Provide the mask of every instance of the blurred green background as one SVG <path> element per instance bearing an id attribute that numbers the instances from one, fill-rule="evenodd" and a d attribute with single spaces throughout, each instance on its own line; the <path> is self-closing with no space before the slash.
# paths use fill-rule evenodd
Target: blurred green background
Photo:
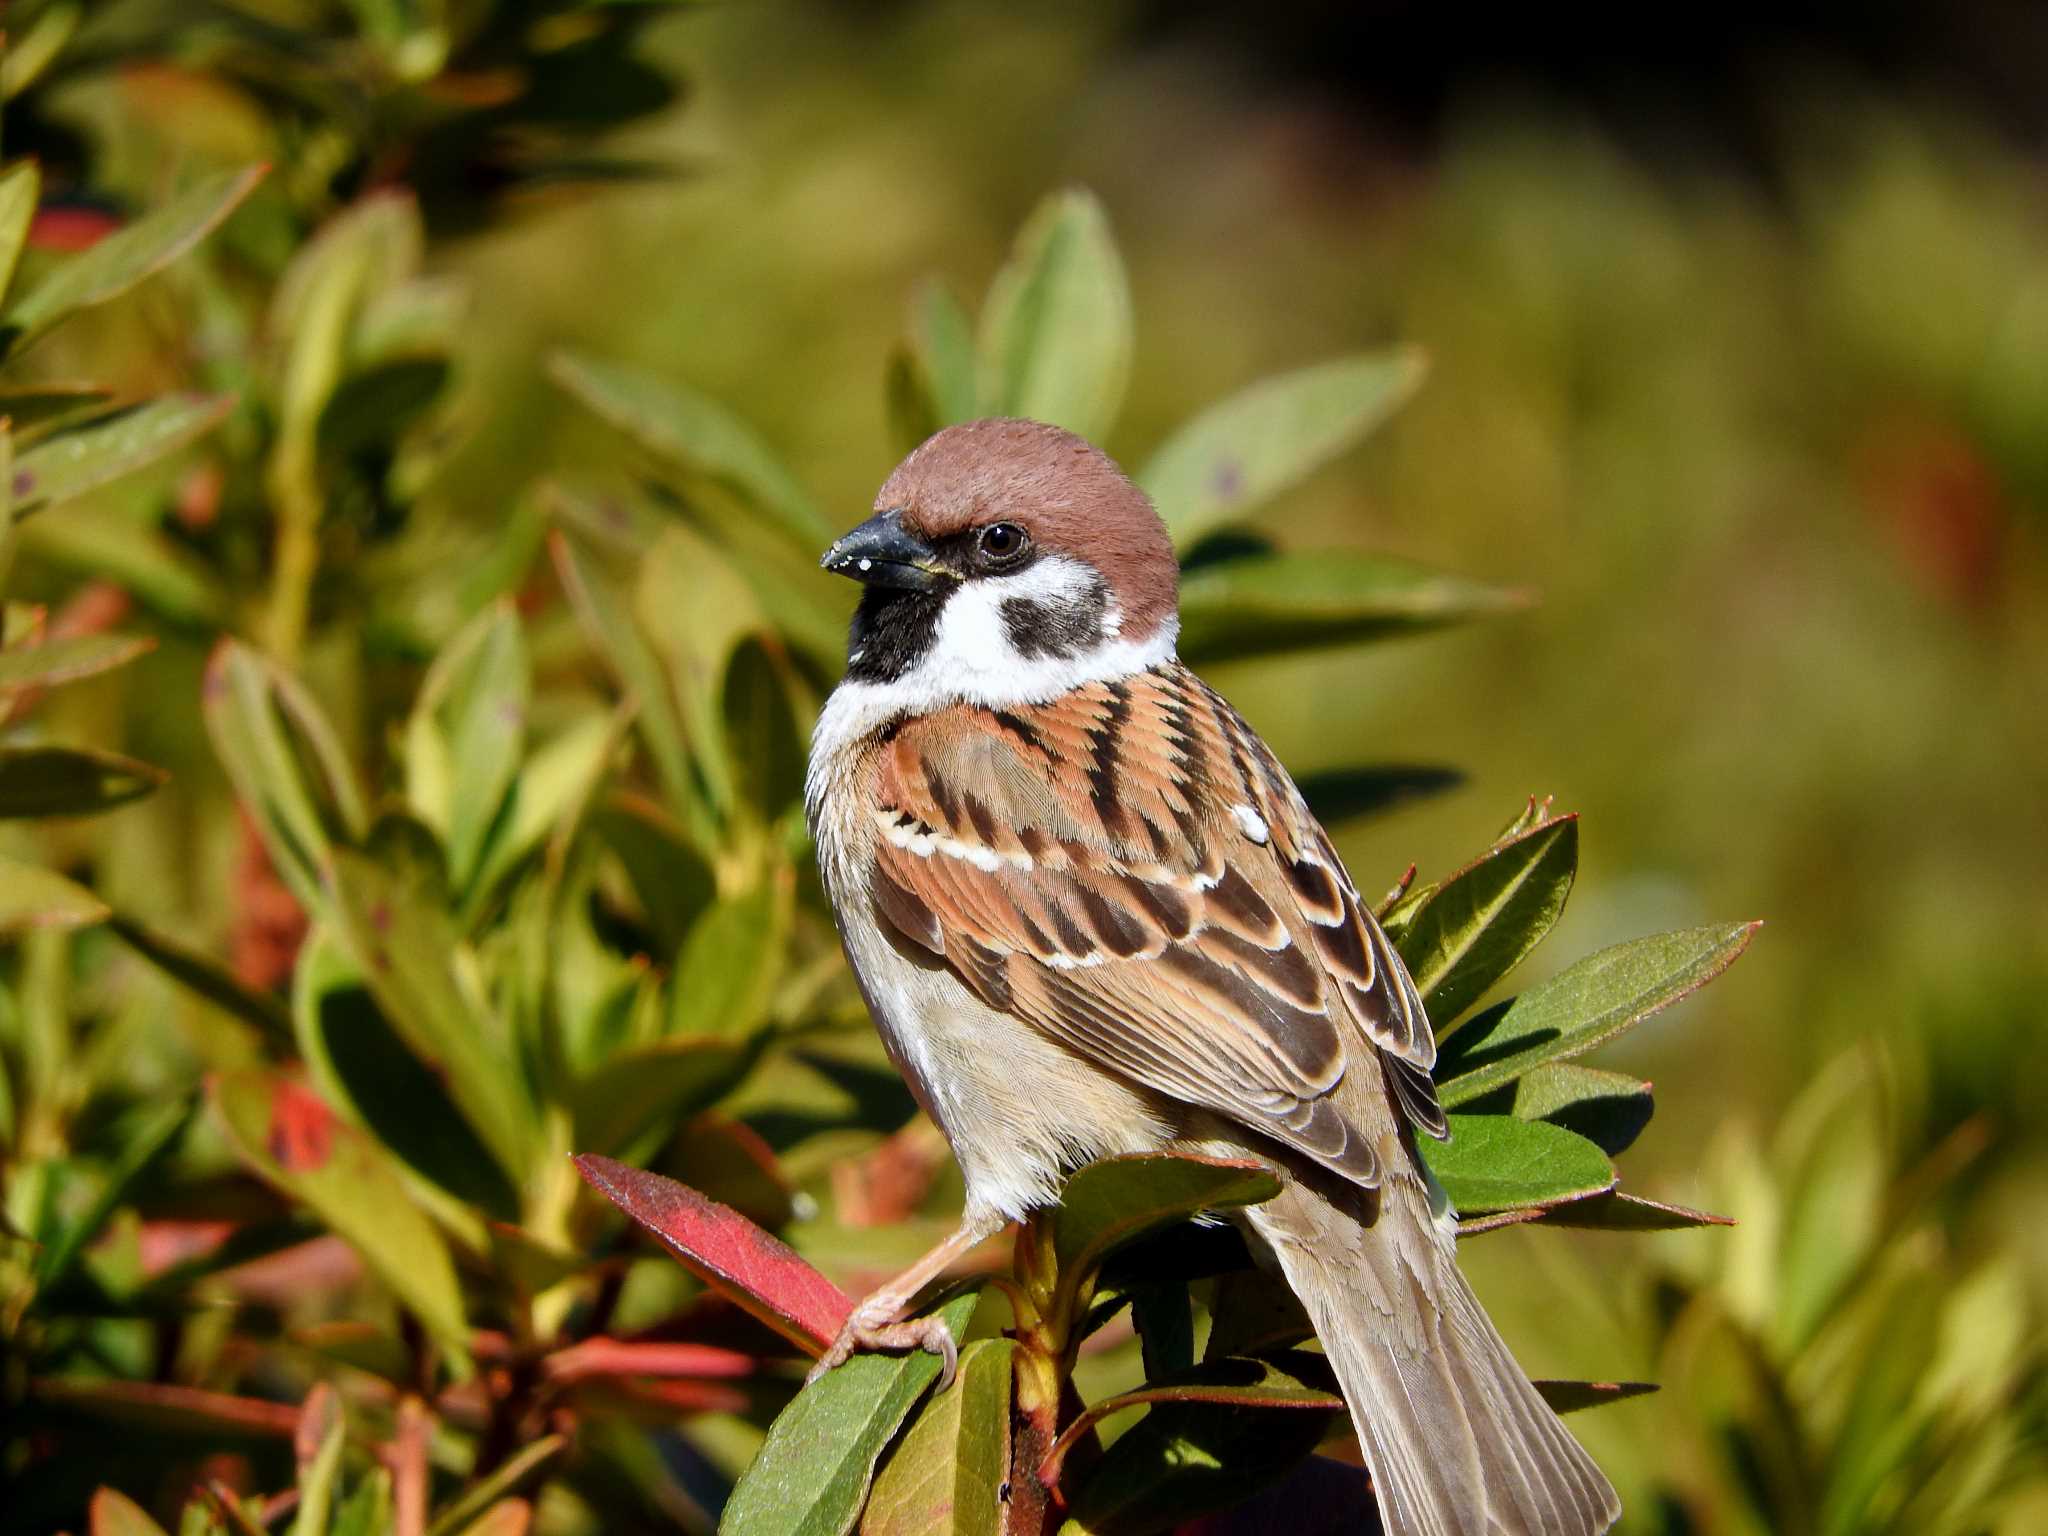
<path id="1" fill-rule="evenodd" d="M 691 385 L 755 424 L 839 525 L 857 521 L 897 453 L 879 380 L 920 278 L 977 295 L 1042 196 L 1073 183 L 1099 196 L 1130 272 L 1137 342 L 1128 403 L 1106 448 L 1133 465 L 1199 407 L 1261 376 L 1399 341 L 1428 354 L 1427 382 L 1382 431 L 1257 519 L 1286 545 L 1391 552 L 1530 595 L 1526 609 L 1441 635 L 1210 670 L 1296 773 L 1366 762 L 1455 767 L 1462 785 L 1339 833 L 1362 889 L 1456 866 L 1533 792 L 1583 814 L 1584 869 L 1545 968 L 1639 932 L 1754 915 L 1767 923 L 1744 962 L 1706 995 L 1651 1021 L 1601 1059 L 1657 1083 L 1660 1124 L 1628 1160 L 1631 1189 L 1736 1215 L 1740 1228 L 1643 1238 L 1503 1232 L 1467 1246 L 1476 1283 L 1534 1374 L 1663 1379 L 1665 1393 L 1578 1422 L 1645 1529 L 1893 1529 L 1776 1499 L 1785 1479 L 1723 1428 L 1761 1424 L 1710 1335 L 1673 1337 L 1684 1286 L 1719 1288 L 1728 1314 L 1779 1340 L 1813 1463 L 1827 1464 L 1864 1416 L 1973 1379 L 1993 1396 L 1917 1432 L 1934 1465 L 1955 1461 L 1946 1433 L 2000 1448 L 1944 1530 L 2036 1530 L 2048 1517 L 2039 1320 L 2048 1304 L 2048 1124 L 2035 1106 L 2048 1060 L 2048 215 L 2038 83 L 2048 50 L 2024 7 L 1798 9 L 1795 20 L 1718 14 L 1683 44 L 1601 43 L 1609 17 L 1558 24 L 1421 18 L 1420 9 L 1125 5 L 735 4 L 661 13 L 632 50 L 678 94 L 600 141 L 635 172 L 595 187 L 548 175 L 510 189 L 488 223 L 427 197 L 427 274 L 466 285 L 449 444 L 412 523 L 445 531 L 448 562 L 475 561 L 544 477 L 608 470 L 619 439 L 548 381 L 549 352 L 570 345 Z M 232 822 L 189 815 L 223 793 L 195 718 L 204 645 L 171 637 L 128 690 L 97 690 L 75 708 L 101 741 L 173 767 L 166 791 L 100 828 L 99 868 L 123 900 L 203 943 L 222 942 L 240 848 Z M 61 178 L 67 146 L 94 145 L 78 203 L 166 191 L 167 162 L 275 161 L 274 183 L 318 182 L 320 142 L 277 132 L 253 94 L 195 85 L 172 51 L 148 66 L 82 71 L 38 101 L 32 149 Z M 167 276 L 66 331 L 62 371 L 138 388 L 184 385 L 209 352 L 167 341 L 192 290 Z M 137 1058 L 177 1082 L 208 1054 L 162 1012 L 131 1027 L 172 1037 Z M 1854 1304 L 1858 1342 L 1814 1345 L 1788 1313 Z M 26 580 L 61 602 L 78 565 L 28 545 Z M 374 677 L 330 710 L 382 719 Z M 272 237 L 255 219 L 228 228 L 246 254 Z M 1886 1518 L 1928 1530 L 1902 1490 Z M 108 516 L 168 491 L 111 493 Z M 239 3 L 282 24 L 304 6 Z"/>

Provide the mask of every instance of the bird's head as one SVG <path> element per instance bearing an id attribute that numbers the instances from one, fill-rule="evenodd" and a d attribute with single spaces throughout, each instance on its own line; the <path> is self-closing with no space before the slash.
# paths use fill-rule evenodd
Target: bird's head
<path id="1" fill-rule="evenodd" d="M 992 707 L 1042 701 L 1076 685 L 1130 674 L 1172 656 L 1177 624 L 1177 563 L 1167 531 L 1146 496 L 1100 451 L 1073 433 L 1028 420 L 988 419 L 946 428 L 913 451 L 886 480 L 875 501 L 875 515 L 832 544 L 821 563 L 866 585 L 851 631 L 847 680 L 902 692 L 911 710 L 969 701 Z"/>

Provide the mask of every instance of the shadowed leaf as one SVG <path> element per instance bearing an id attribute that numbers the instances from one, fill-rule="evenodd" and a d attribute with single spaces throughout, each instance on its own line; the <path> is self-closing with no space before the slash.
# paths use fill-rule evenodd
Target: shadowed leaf
<path id="1" fill-rule="evenodd" d="M 647 1133 L 668 1130 L 725 1097 L 745 1076 L 759 1056 L 758 1045 L 736 1037 L 693 1037 L 667 1040 L 615 1053 L 577 1084 L 570 1098 L 577 1144 L 612 1151 L 627 1149 Z"/>
<path id="2" fill-rule="evenodd" d="M 1383 766 L 1325 770 L 1301 775 L 1296 782 L 1312 812 L 1327 828 L 1348 819 L 1380 815 L 1409 802 L 1453 790 L 1465 782 L 1462 774 L 1444 766 Z"/>
<path id="3" fill-rule="evenodd" d="M 56 687 L 120 667 L 154 649 L 157 641 L 150 637 L 113 634 L 87 634 L 54 639 L 34 647 L 17 647 L 0 652 L 0 691 Z"/>
<path id="4" fill-rule="evenodd" d="M 1194 665 L 1338 645 L 1427 629 L 1516 607 L 1522 601 L 1515 594 L 1393 559 L 1340 550 L 1255 556 L 1202 566 L 1185 574 L 1181 587 L 1180 654 Z"/>
<path id="5" fill-rule="evenodd" d="M 1440 1099 L 1447 1107 L 1466 1103 L 1521 1076 L 1540 1064 L 1581 1055 L 1711 981 L 1744 951 L 1760 924 L 1747 923 L 1683 930 L 1624 943 L 1589 956 L 1509 1002 L 1479 1016 L 1448 1038 L 1436 1068 Z"/>
<path id="6" fill-rule="evenodd" d="M 1007 1338 L 969 1342 L 961 1351 L 955 1384 L 929 1402 L 879 1469 L 861 1521 L 862 1536 L 999 1536 L 1004 1506 L 998 1491 L 1009 1475 L 1011 1406 L 1015 1343 Z"/>
<path id="7" fill-rule="evenodd" d="M 760 1452 L 736 1484 L 722 1520 L 722 1529 L 754 1536 L 842 1536 L 857 1520 L 879 1457 L 912 1408 L 940 1374 L 940 1358 L 922 1349 L 902 1354 L 862 1353 L 808 1385 L 775 1421 Z M 972 1316 L 978 1297 L 970 1292 L 948 1302 L 936 1311 L 958 1338 Z M 963 1390 L 957 1381 L 949 1391 Z"/>
<path id="8" fill-rule="evenodd" d="M 785 1244 L 734 1211 L 673 1180 L 593 1154 L 579 1154 L 572 1160 L 587 1182 L 655 1237 L 706 1283 L 804 1350 L 817 1355 L 835 1338 L 853 1304 L 841 1291 Z"/>
<path id="9" fill-rule="evenodd" d="M 257 1028 L 275 1044 L 291 1040 L 292 1028 L 289 1008 L 274 995 L 246 986 L 210 954 L 175 939 L 132 916 L 119 912 L 111 914 L 109 925 L 113 932 L 167 975 L 201 997 Z"/>
<path id="10" fill-rule="evenodd" d="M 110 753 L 88 749 L 57 747 L 0 748 L 0 819 L 22 819 L 91 814 L 109 810 L 149 794 L 169 777 L 155 766 Z"/>
<path id="11" fill-rule="evenodd" d="M 1197 1213 L 1258 1204 L 1279 1192 L 1279 1180 L 1265 1165 L 1247 1160 L 1224 1160 L 1160 1153 L 1107 1158 L 1081 1168 L 1067 1180 L 1055 1220 L 1055 1244 L 1063 1282 L 1094 1269 L 1116 1248 Z"/>
<path id="12" fill-rule="evenodd" d="M 1659 1390 L 1658 1384 L 1645 1382 L 1592 1382 L 1542 1379 L 1531 1383 L 1555 1412 L 1562 1414 L 1579 1411 L 1650 1394 Z"/>
<path id="13" fill-rule="evenodd" d="M 1418 1144 L 1418 1148 L 1455 1209 L 1468 1213 L 1546 1204 L 1611 1188 L 1615 1181 L 1614 1168 L 1599 1147 L 1572 1132 L 1546 1122 L 1491 1115 L 1451 1115 L 1449 1142 Z"/>
<path id="14" fill-rule="evenodd" d="M 1412 348 L 1333 361 L 1261 381 L 1199 413 L 1163 444 L 1135 478 L 1157 505 L 1178 547 L 1187 548 L 1215 528 L 1273 499 L 1361 440 L 1412 395 L 1426 370 L 1421 353 Z"/>
<path id="15" fill-rule="evenodd" d="M 1654 1106 L 1651 1084 L 1633 1077 L 1570 1063 L 1552 1063 L 1534 1069 L 1514 1085 L 1512 1112 L 1519 1119 L 1547 1121 L 1568 1128 L 1596 1143 L 1611 1156 L 1618 1155 L 1634 1142 L 1652 1118 Z"/>
<path id="16" fill-rule="evenodd" d="M 125 1495 L 110 1487 L 102 1487 L 94 1495 L 88 1512 L 90 1536 L 166 1536 L 162 1528 L 145 1512 Z"/>
<path id="17" fill-rule="evenodd" d="M 1545 937 L 1564 907 L 1578 864 L 1577 817 L 1566 816 L 1534 826 L 1491 850 L 1438 885 L 1409 915 L 1396 941 L 1439 1036 L 1467 1008 L 1523 959 Z"/>

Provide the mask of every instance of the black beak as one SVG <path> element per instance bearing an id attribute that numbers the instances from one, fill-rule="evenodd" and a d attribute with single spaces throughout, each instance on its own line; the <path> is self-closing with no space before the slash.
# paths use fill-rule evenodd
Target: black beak
<path id="1" fill-rule="evenodd" d="M 877 514 L 836 540 L 820 559 L 823 568 L 870 585 L 928 592 L 954 577 L 936 562 L 933 549 L 903 528 L 899 511 L 891 510 Z"/>

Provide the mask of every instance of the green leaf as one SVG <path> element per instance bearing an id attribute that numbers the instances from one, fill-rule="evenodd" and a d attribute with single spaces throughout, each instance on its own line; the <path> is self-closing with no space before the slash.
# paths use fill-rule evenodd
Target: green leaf
<path id="1" fill-rule="evenodd" d="M 579 720 L 532 754 L 512 781 L 509 806 L 495 825 L 470 893 L 472 911 L 476 899 L 490 892 L 501 879 L 567 820 L 574 823 L 624 739 L 631 720 L 622 714 L 609 718 L 593 715 Z"/>
<path id="2" fill-rule="evenodd" d="M 745 895 L 718 899 L 693 923 L 676 964 L 668 1026 L 671 1034 L 743 1038 L 761 1023 L 778 982 L 791 913 L 788 893 L 779 882 L 763 881 Z"/>
<path id="3" fill-rule="evenodd" d="M 316 1095 L 288 1078 L 261 1070 L 220 1076 L 210 1084 L 210 1096 L 219 1119 L 241 1157 L 260 1177 L 311 1208 L 322 1222 L 357 1248 L 367 1263 L 443 1345 L 466 1363 L 468 1335 L 459 1283 L 443 1236 L 413 1200 L 400 1174 L 376 1143 L 340 1118 Z"/>
<path id="4" fill-rule="evenodd" d="M 294 1439 L 298 1465 L 297 1485 L 299 1498 L 290 1536 L 327 1536 L 346 1435 L 346 1424 L 339 1396 L 327 1382 L 317 1382 L 309 1392 L 302 1410 L 301 1422 Z"/>
<path id="5" fill-rule="evenodd" d="M 629 1149 L 645 1134 L 673 1127 L 715 1103 L 739 1085 L 760 1055 L 759 1043 L 731 1037 L 673 1039 L 615 1053 L 577 1084 L 570 1098 L 577 1146 L 607 1154 Z"/>
<path id="6" fill-rule="evenodd" d="M 910 308 L 910 344 L 923 369 L 940 426 L 966 422 L 977 416 L 978 367 L 972 321 L 961 304 L 942 283 L 927 280 L 914 291 Z"/>
<path id="7" fill-rule="evenodd" d="M 57 687 L 121 667 L 156 648 L 152 637 L 97 633 L 51 639 L 37 646 L 19 646 L 0 652 L 0 692 L 34 688 Z"/>
<path id="8" fill-rule="evenodd" d="M 168 775 L 157 767 L 112 753 L 86 749 L 46 746 L 0 748 L 0 819 L 24 819 L 91 814 L 106 811 L 149 794 L 166 781 Z"/>
<path id="9" fill-rule="evenodd" d="M 1592 1382 L 1544 1379 L 1531 1382 L 1554 1412 L 1561 1414 L 1581 1411 L 1650 1394 L 1659 1390 L 1657 1384 L 1645 1382 Z"/>
<path id="10" fill-rule="evenodd" d="M 8 419 L 18 431 L 50 424 L 73 415 L 105 406 L 114 397 L 107 389 L 85 384 L 43 383 L 38 385 L 0 390 L 0 416 Z"/>
<path id="11" fill-rule="evenodd" d="M 559 352 L 550 360 L 549 371 L 554 381 L 664 465 L 716 484 L 763 514 L 808 552 L 821 551 L 837 531 L 811 496 L 752 428 L 712 399 L 686 387 L 639 370 L 572 352 Z"/>
<path id="12" fill-rule="evenodd" d="M 215 753 L 262 836 L 273 864 L 306 911 L 319 911 L 324 903 L 324 870 L 335 832 L 353 842 L 367 834 L 367 817 L 354 774 L 323 714 L 295 679 L 263 655 L 236 641 L 223 641 L 209 660 L 201 708 Z M 323 796 L 317 796 L 304 771 L 308 763 L 319 770 Z"/>
<path id="13" fill-rule="evenodd" d="M 1451 1135 L 1447 1143 L 1417 1141 L 1418 1149 L 1455 1209 L 1466 1213 L 1551 1204 L 1607 1190 L 1616 1183 L 1614 1168 L 1600 1148 L 1572 1132 L 1543 1121 L 1523 1121 L 1506 1115 L 1449 1115 Z"/>
<path id="14" fill-rule="evenodd" d="M 807 759 L 806 729 L 817 710 L 808 707 L 800 715 L 792 700 L 800 695 L 801 683 L 782 648 L 752 634 L 739 643 L 725 672 L 722 703 L 723 729 L 738 792 L 765 821 L 772 821 L 802 800 Z"/>
<path id="15" fill-rule="evenodd" d="M 1678 931 L 1624 943 L 1596 953 L 1467 1024 L 1447 1040 L 1436 1067 L 1440 1099 L 1447 1107 L 1462 1104 L 1515 1080 L 1538 1065 L 1583 1054 L 1710 982 L 1744 952 L 1760 923 L 1748 922 Z"/>
<path id="16" fill-rule="evenodd" d="M 105 921 L 111 911 L 93 892 L 50 870 L 0 857 L 0 938 L 13 938 L 30 931 L 88 926 Z"/>
<path id="17" fill-rule="evenodd" d="M 1467 1008 L 1513 968 L 1542 940 L 1561 913 L 1576 873 L 1579 837 L 1575 815 L 1544 822 L 1493 848 L 1443 882 L 1413 911 L 1400 933 L 1396 946 L 1423 996 L 1429 1016 L 1439 1035 Z"/>
<path id="18" fill-rule="evenodd" d="M 209 233 L 251 192 L 268 167 L 252 166 L 209 177 L 163 207 L 141 217 L 59 267 L 0 316 L 0 327 L 20 335 L 16 345 L 23 346 L 72 312 L 108 301 L 181 256 Z"/>
<path id="19" fill-rule="evenodd" d="M 667 953 L 680 953 L 700 918 L 716 900 L 716 875 L 710 865 L 660 810 L 639 796 L 614 792 L 592 814 L 591 827 L 621 862 L 648 921 Z"/>
<path id="20" fill-rule="evenodd" d="M 144 1511 L 125 1495 L 110 1487 L 102 1487 L 94 1494 L 88 1513 L 90 1536 L 166 1536 L 162 1528 Z"/>
<path id="21" fill-rule="evenodd" d="M 1514 1085 L 1512 1111 L 1517 1118 L 1555 1123 L 1590 1139 L 1611 1156 L 1618 1155 L 1634 1142 L 1651 1119 L 1654 1107 L 1651 1084 L 1634 1077 L 1566 1062 L 1545 1064 L 1532 1070 Z"/>
<path id="22" fill-rule="evenodd" d="M 1157 1384 L 1100 1405 L 1093 1412 L 1153 1403 L 1144 1420 L 1116 1440 L 1077 1491 L 1068 1490 L 1071 1523 L 1064 1529 L 1094 1536 L 1151 1536 L 1229 1507 L 1282 1479 L 1315 1450 L 1343 1406 L 1341 1397 L 1309 1384 L 1272 1361 L 1231 1358 L 1205 1363 L 1177 1382 Z M 1282 1354 L 1280 1362 L 1310 1371 L 1317 1362 L 1299 1351 Z"/>
<path id="23" fill-rule="evenodd" d="M 569 1446 L 566 1436 L 551 1433 L 527 1444 L 505 1459 L 490 1475 L 473 1483 L 445 1508 L 427 1528 L 426 1536 L 451 1536 L 480 1527 L 493 1506 L 546 1470 Z"/>
<path id="24" fill-rule="evenodd" d="M 18 160 L 0 173 L 0 299 L 4 296 L 13 279 L 40 195 L 40 172 L 35 160 Z M 0 415 L 14 415 L 4 405 L 0 405 Z M 16 416 L 17 425 L 24 419 Z"/>
<path id="25" fill-rule="evenodd" d="M 641 562 L 633 596 L 633 610 L 641 630 L 660 662 L 685 732 L 695 776 L 716 817 L 729 815 L 737 798 L 723 709 L 723 685 L 729 663 L 745 638 L 766 628 L 751 588 L 708 539 L 678 523 L 666 528 Z"/>
<path id="26" fill-rule="evenodd" d="M 666 797 L 700 850 L 717 846 L 717 831 L 686 746 L 683 722 L 662 665 L 633 618 L 627 604 L 596 558 L 563 531 L 557 529 L 550 539 L 550 551 L 561 583 L 590 641 L 636 707 L 635 723 Z"/>
<path id="27" fill-rule="evenodd" d="M 979 345 L 982 413 L 1046 421 L 1096 441 L 1105 436 L 1116 420 L 1126 389 L 1132 348 L 1132 304 L 1127 278 L 1100 202 L 1084 189 L 1069 189 L 1043 201 L 1023 226 L 1008 263 L 994 277 L 982 313 Z"/>
<path id="28" fill-rule="evenodd" d="M 1364 438 L 1413 394 L 1426 371 L 1423 355 L 1412 347 L 1336 360 L 1264 380 L 1200 412 L 1160 447 L 1136 478 L 1165 519 L 1177 547 L 1185 549 L 1210 532 L 1273 499 Z"/>
<path id="29" fill-rule="evenodd" d="M 1001 1536 L 1004 1505 L 998 1491 L 1010 1473 L 1010 1422 L 1015 1343 L 1009 1339 L 985 1339 L 967 1344 L 961 1351 L 955 1385 L 929 1402 L 879 1469 L 861 1521 L 862 1536 Z"/>
<path id="30" fill-rule="evenodd" d="M 1617 1189 L 1610 1192 L 1548 1208 L 1539 1214 L 1545 1225 L 1613 1231 L 1647 1231 L 1680 1230 L 1694 1227 L 1734 1225 L 1732 1218 L 1671 1203 L 1652 1200 Z"/>
<path id="31" fill-rule="evenodd" d="M 450 641 L 426 677 L 407 728 L 409 793 L 424 820 L 441 832 L 446 842 L 449 882 L 457 892 L 467 891 L 478 873 L 491 834 L 519 772 L 530 705 L 529 672 L 522 630 L 510 602 L 501 601 L 482 612 Z"/>
<path id="32" fill-rule="evenodd" d="M 24 544 L 35 552 L 39 562 L 82 577 L 103 580 L 128 592 L 145 608 L 171 622 L 213 635 L 227 621 L 231 605 L 210 567 L 187 548 L 175 542 L 157 527 L 154 514 L 141 521 L 128 509 L 85 504 L 69 506 L 63 516 L 37 519 L 22 532 Z"/>
<path id="33" fill-rule="evenodd" d="M 841 1536 L 851 1530 L 861 1510 L 878 1459 L 914 1405 L 936 1379 L 942 1366 L 937 1356 L 919 1349 L 902 1355 L 862 1353 L 808 1385 L 776 1419 L 758 1455 L 735 1486 L 718 1528 L 727 1536 Z M 937 1313 L 958 1337 L 973 1314 L 978 1296 L 971 1292 L 948 1301 Z"/>
<path id="34" fill-rule="evenodd" d="M 1202 566 L 1184 573 L 1181 589 L 1180 653 L 1194 665 L 1356 642 L 1423 630 L 1516 607 L 1522 601 L 1517 595 L 1387 557 L 1341 550 L 1251 556 Z"/>
<path id="35" fill-rule="evenodd" d="M 471 953 L 459 940 L 450 913 L 368 858 L 342 849 L 330 854 L 327 887 L 337 935 L 359 969 L 385 1018 L 421 1063 L 446 1082 L 448 1094 L 515 1188 L 524 1186 L 539 1147 L 539 1125 L 511 1040 L 480 994 Z"/>
<path id="36" fill-rule="evenodd" d="M 226 417 L 235 402 L 231 395 L 168 395 L 58 432 L 17 456 L 11 482 L 19 517 L 68 501 L 165 457 L 210 430 Z"/>
<path id="37" fill-rule="evenodd" d="M 296 1042 L 322 1094 L 339 1107 L 345 1107 L 398 1159 L 452 1196 L 502 1221 L 517 1219 L 520 1195 L 452 1098 L 449 1083 L 411 1049 L 380 1006 L 361 973 L 325 927 L 316 927 L 302 946 L 294 971 L 291 1022 Z"/>
<path id="38" fill-rule="evenodd" d="M 1258 1162 L 1158 1153 L 1107 1158 L 1084 1166 L 1067 1180 L 1055 1219 L 1055 1248 L 1063 1285 L 1094 1269 L 1115 1249 L 1159 1229 L 1199 1214 L 1260 1203 L 1277 1193 L 1281 1185 L 1270 1169 Z"/>
<path id="39" fill-rule="evenodd" d="M 189 1097 L 143 1110 L 130 1132 L 124 1136 L 119 1153 L 87 1207 L 66 1223 L 38 1254 L 35 1269 L 37 1287 L 47 1290 L 65 1277 L 84 1246 L 97 1238 L 134 1183 L 158 1163 L 187 1128 L 198 1105 Z"/>

